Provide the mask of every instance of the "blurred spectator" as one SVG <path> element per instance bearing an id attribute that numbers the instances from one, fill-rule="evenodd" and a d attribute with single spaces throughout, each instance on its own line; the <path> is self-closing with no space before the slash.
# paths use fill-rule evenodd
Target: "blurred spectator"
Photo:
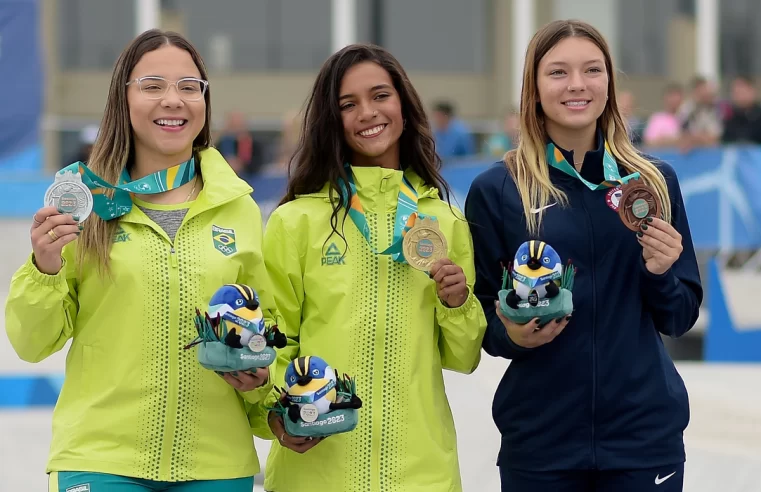
<path id="1" fill-rule="evenodd" d="M 629 135 L 632 142 L 635 146 L 641 144 L 644 125 L 641 119 L 635 115 L 635 98 L 632 92 L 628 91 L 622 91 L 617 97 L 617 101 L 620 113 L 626 121 L 629 127 Z"/>
<path id="2" fill-rule="evenodd" d="M 454 157 L 460 157 L 475 155 L 475 146 L 473 138 L 470 131 L 464 123 L 456 118 L 453 106 L 447 102 L 439 102 L 434 107 L 433 115 L 434 135 L 436 147 L 436 151 L 443 160 Z"/>
<path id="3" fill-rule="evenodd" d="M 678 117 L 678 111 L 683 102 L 683 90 L 681 86 L 677 84 L 669 84 L 666 89 L 663 96 L 663 110 L 655 113 L 650 116 L 644 132 L 644 144 L 651 147 L 666 147 L 678 145 L 681 137 L 681 123 Z"/>
<path id="4" fill-rule="evenodd" d="M 502 158 L 506 152 L 514 148 L 517 144 L 518 132 L 520 123 L 517 111 L 510 109 L 505 112 L 503 119 L 501 131 L 494 133 L 485 140 L 483 153 L 495 157 Z"/>
<path id="5" fill-rule="evenodd" d="M 684 132 L 682 140 L 682 149 L 686 151 L 694 147 L 714 146 L 718 144 L 723 131 L 723 120 L 720 106 L 718 102 L 715 86 L 703 77 L 696 77 L 691 84 L 692 88 L 690 100 L 685 102 L 679 112 L 679 116 L 682 123 L 682 128 Z"/>
<path id="6" fill-rule="evenodd" d="M 80 162 L 87 163 L 98 133 L 99 127 L 95 125 L 88 125 L 80 131 L 79 140 L 80 146 L 78 149 L 76 154 L 70 157 L 67 161 L 63 163 L 62 168 L 76 162 Z"/>
<path id="7" fill-rule="evenodd" d="M 301 131 L 302 120 L 299 115 L 299 111 L 289 111 L 285 116 L 283 120 L 283 126 L 279 145 L 278 158 L 277 160 L 280 168 L 286 170 L 290 161 L 296 152 Z"/>
<path id="8" fill-rule="evenodd" d="M 276 154 L 272 162 L 267 165 L 261 170 L 260 174 L 267 175 L 282 175 L 287 174 L 289 163 L 297 150 L 301 131 L 302 120 L 298 111 L 293 110 L 287 112 L 283 117 L 280 137 Z"/>
<path id="9" fill-rule="evenodd" d="M 235 171 L 238 175 L 252 175 L 257 173 L 263 165 L 263 154 L 262 150 L 254 140 L 252 132 L 249 131 L 246 124 L 245 116 L 239 112 L 232 112 L 229 115 L 224 129 L 218 138 L 216 147 Z"/>
<path id="10" fill-rule="evenodd" d="M 756 89 L 752 80 L 746 77 L 738 76 L 733 80 L 731 88 L 731 96 L 732 102 L 729 115 L 725 121 L 722 141 L 726 143 L 751 144 L 761 144 L 761 106 L 758 101 Z"/>

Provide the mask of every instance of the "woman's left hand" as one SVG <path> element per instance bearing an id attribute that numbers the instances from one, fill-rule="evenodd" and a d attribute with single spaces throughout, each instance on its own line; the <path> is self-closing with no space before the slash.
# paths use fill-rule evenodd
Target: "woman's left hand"
<path id="1" fill-rule="evenodd" d="M 456 308 L 462 306 L 467 299 L 469 293 L 466 282 L 466 278 L 462 269 L 447 258 L 443 258 L 432 265 L 430 272 L 431 278 L 436 282 L 438 296 L 445 305 L 451 308 Z"/>
<path id="2" fill-rule="evenodd" d="M 678 258 L 683 250 L 682 241 L 682 237 L 669 223 L 657 218 L 649 218 L 642 224 L 640 232 L 637 235 L 639 243 L 643 246 L 643 256 L 647 270 L 656 275 L 660 275 L 668 271 Z"/>
<path id="3" fill-rule="evenodd" d="M 237 390 L 241 392 L 248 392 L 263 386 L 268 381 L 269 373 L 269 368 L 266 367 L 253 370 L 256 372 L 240 371 L 229 373 L 217 373 L 229 384 Z"/>

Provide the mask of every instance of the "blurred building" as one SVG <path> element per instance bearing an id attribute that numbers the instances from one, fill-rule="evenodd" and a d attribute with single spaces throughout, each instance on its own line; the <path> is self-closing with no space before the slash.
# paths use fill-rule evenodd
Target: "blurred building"
<path id="1" fill-rule="evenodd" d="M 56 168 L 63 156 L 77 154 L 81 129 L 99 122 L 112 67 L 120 52 L 145 22 L 145 7 L 153 5 L 157 25 L 187 34 L 203 54 L 210 70 L 215 127 L 220 128 L 228 111 L 243 111 L 252 130 L 265 134 L 278 134 L 284 113 L 302 107 L 318 67 L 335 49 L 335 9 L 351 3 L 353 39 L 383 44 L 400 59 L 427 105 L 446 98 L 476 131 L 494 124 L 514 101 L 519 90 L 518 59 L 529 35 L 544 23 L 559 18 L 577 18 L 589 21 L 605 33 L 613 50 L 623 88 L 633 91 L 637 104 L 635 111 L 645 114 L 659 109 L 663 89 L 670 81 L 685 82 L 698 73 L 715 78 L 719 72 L 725 78 L 741 72 L 760 74 L 761 58 L 752 55 L 761 44 L 761 33 L 755 27 L 761 20 L 761 2 L 753 0 L 516 0 L 215 0 L 40 0 L 45 64 L 46 96 L 43 129 L 47 168 Z"/>

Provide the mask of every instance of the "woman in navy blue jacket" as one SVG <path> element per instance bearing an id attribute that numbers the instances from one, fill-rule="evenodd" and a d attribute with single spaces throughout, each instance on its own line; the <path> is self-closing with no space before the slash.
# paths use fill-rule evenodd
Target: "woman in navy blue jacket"
<path id="1" fill-rule="evenodd" d="M 686 214 L 676 174 L 670 166 L 635 151 L 615 100 L 614 70 L 607 44 L 595 27 L 577 21 L 557 21 L 542 28 L 530 42 L 525 63 L 520 113 L 521 131 L 519 146 L 472 183 L 465 207 L 473 236 L 477 274 L 475 288 L 489 322 L 483 348 L 491 355 L 512 360 L 493 401 L 493 417 L 503 439 L 498 461 L 503 491 L 518 492 L 681 492 L 685 457 L 683 434 L 690 418 L 686 388 L 659 336 L 680 337 L 695 324 L 703 294 Z M 553 246 L 565 263 L 570 258 L 577 269 L 573 291 L 574 313 L 570 317 L 554 320 L 538 329 L 534 321 L 520 326 L 504 318 L 495 307 L 502 276 L 501 264 L 511 260 L 520 244 L 530 239 L 540 239 Z M 661 206 L 661 218 L 647 218 L 636 233 L 627 228 L 619 217 L 620 188 L 605 182 L 636 174 L 652 188 Z"/>

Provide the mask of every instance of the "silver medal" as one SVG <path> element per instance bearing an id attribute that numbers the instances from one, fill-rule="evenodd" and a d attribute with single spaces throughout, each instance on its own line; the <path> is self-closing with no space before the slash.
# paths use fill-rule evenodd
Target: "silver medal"
<path id="1" fill-rule="evenodd" d="M 62 173 L 56 174 L 54 183 L 48 188 L 45 194 L 44 202 L 46 206 L 54 206 L 64 214 L 70 214 L 79 218 L 79 223 L 83 222 L 89 216 L 92 211 L 93 205 L 93 197 L 91 192 L 87 186 L 83 183 L 80 174 L 70 171 L 65 171 Z"/>
<path id="2" fill-rule="evenodd" d="M 248 344 L 250 350 L 255 353 L 259 353 L 263 351 L 267 346 L 267 342 L 264 336 L 260 335 L 253 335 L 251 339 Z"/>
<path id="3" fill-rule="evenodd" d="M 300 415 L 303 421 L 309 423 L 315 422 L 318 418 L 319 414 L 318 410 L 316 406 L 312 404 L 306 404 L 301 407 L 300 411 Z"/>

